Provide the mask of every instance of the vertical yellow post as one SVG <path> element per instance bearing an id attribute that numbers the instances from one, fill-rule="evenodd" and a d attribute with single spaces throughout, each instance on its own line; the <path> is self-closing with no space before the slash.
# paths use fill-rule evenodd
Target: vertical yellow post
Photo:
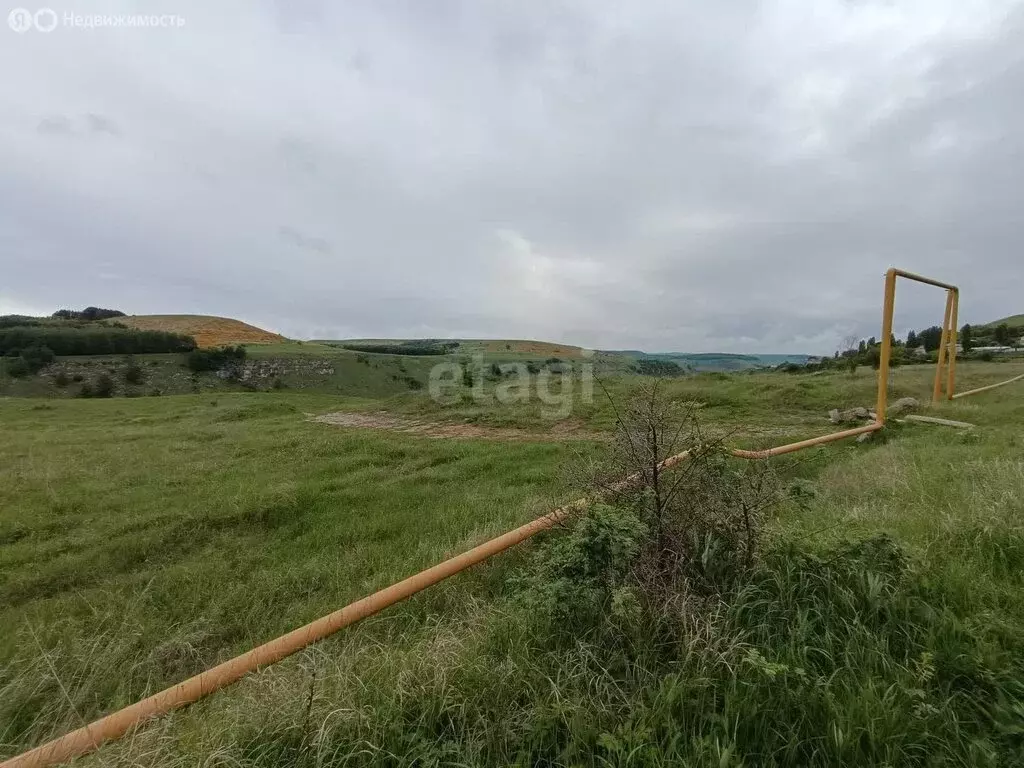
<path id="1" fill-rule="evenodd" d="M 955 384 L 955 374 L 957 350 L 957 332 L 959 291 L 956 289 L 949 291 L 952 298 L 952 307 L 949 338 L 948 367 L 947 373 L 946 394 L 947 400 L 953 400 Z"/>
<path id="2" fill-rule="evenodd" d="M 942 391 L 942 375 L 949 336 L 949 326 L 951 317 L 953 300 L 953 290 L 947 290 L 947 298 L 936 367 L 933 386 L 933 391 L 932 402 L 936 403 L 940 400 Z"/>
<path id="3" fill-rule="evenodd" d="M 897 275 L 897 269 L 891 268 L 887 271 L 885 282 L 881 339 L 876 407 L 876 417 L 879 422 L 884 423 L 886 418 L 888 375 L 890 360 L 895 287 Z"/>

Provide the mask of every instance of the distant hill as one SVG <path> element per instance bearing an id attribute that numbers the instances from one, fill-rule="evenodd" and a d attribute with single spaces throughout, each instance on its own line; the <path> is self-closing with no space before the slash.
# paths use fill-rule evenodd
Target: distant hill
<path id="1" fill-rule="evenodd" d="M 372 347 L 414 345 L 458 345 L 450 348 L 451 354 L 468 354 L 481 353 L 489 355 L 511 354 L 532 357 L 578 358 L 583 356 L 583 348 L 577 346 L 544 341 L 504 339 L 500 340 L 482 339 L 343 339 L 341 340 L 314 340 L 321 343 L 351 347 Z"/>
<path id="2" fill-rule="evenodd" d="M 731 371 L 746 370 L 754 368 L 771 367 L 790 362 L 802 365 L 808 363 L 808 355 L 761 354 L 705 353 L 648 353 L 637 350 L 610 351 L 609 354 L 620 354 L 642 359 L 657 360 L 675 363 L 684 369 L 697 372 L 714 371 Z"/>
<path id="3" fill-rule="evenodd" d="M 211 347 L 240 344 L 267 344 L 287 341 L 283 336 L 245 323 L 235 319 L 201 315 L 137 315 L 116 318 L 116 322 L 142 330 L 160 330 L 192 336 L 199 347 Z"/>
<path id="4" fill-rule="evenodd" d="M 998 326 L 1005 323 L 1011 328 L 1017 328 L 1024 329 L 1024 314 L 1015 315 L 1006 317 L 975 327 L 978 329 L 993 329 Z"/>

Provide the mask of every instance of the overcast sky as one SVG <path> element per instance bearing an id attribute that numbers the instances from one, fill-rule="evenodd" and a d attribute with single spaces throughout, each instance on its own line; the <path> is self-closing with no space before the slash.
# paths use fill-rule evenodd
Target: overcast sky
<path id="1" fill-rule="evenodd" d="M 0 313 L 100 305 L 135 313 L 203 313 L 236 317 L 296 337 L 505 337 L 556 340 L 603 348 L 691 351 L 831 352 L 847 334 L 878 335 L 883 272 L 892 264 L 961 285 L 961 321 L 983 322 L 1024 309 L 1024 6 L 1002 0 L 795 0 L 752 2 L 582 0 L 224 1 L 54 2 L 59 24 L 51 33 L 0 26 Z M 940 323 L 944 298 L 938 289 L 900 284 L 896 326 L 900 330 Z M 66 14 L 175 14 L 184 24 L 155 28 L 83 28 L 64 23 Z"/>

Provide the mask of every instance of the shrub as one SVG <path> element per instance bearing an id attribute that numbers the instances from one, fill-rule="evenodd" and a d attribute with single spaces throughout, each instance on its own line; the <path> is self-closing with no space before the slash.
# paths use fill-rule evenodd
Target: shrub
<path id="1" fill-rule="evenodd" d="M 194 349 L 186 356 L 186 366 L 195 373 L 218 370 L 229 363 L 245 361 L 246 351 L 242 345 L 212 349 Z"/>
<path id="2" fill-rule="evenodd" d="M 633 511 L 596 503 L 568 528 L 557 532 L 533 553 L 530 565 L 512 585 L 519 590 L 518 599 L 528 612 L 550 624 L 549 628 L 557 632 L 561 628 L 574 633 L 581 625 L 592 626 L 609 613 L 615 600 L 622 603 L 630 574 L 651 532 Z"/>
<path id="3" fill-rule="evenodd" d="M 7 374 L 13 377 L 18 378 L 28 376 L 31 372 L 30 367 L 27 362 L 23 357 L 8 358 L 5 362 L 5 369 Z"/>
<path id="4" fill-rule="evenodd" d="M 75 373 L 72 377 L 72 381 L 76 383 L 82 382 L 84 378 L 84 376 L 80 373 Z"/>
<path id="5" fill-rule="evenodd" d="M 82 383 L 77 396 L 84 398 L 90 398 L 94 395 L 92 383 L 86 381 Z"/>
<path id="6" fill-rule="evenodd" d="M 134 361 L 129 361 L 129 363 L 125 369 L 123 374 L 125 382 L 128 384 L 138 385 L 143 383 L 145 377 L 143 369 Z"/>
<path id="7" fill-rule="evenodd" d="M 54 382 L 56 386 L 60 387 L 64 387 L 68 385 L 70 381 L 70 377 L 68 375 L 64 370 L 59 370 L 54 376 Z"/>
<path id="8" fill-rule="evenodd" d="M 114 382 L 111 376 L 106 373 L 101 373 L 95 380 L 93 384 L 93 396 L 103 398 L 107 398 L 112 396 L 114 392 Z"/>
<path id="9" fill-rule="evenodd" d="M 593 505 L 566 528 L 553 530 L 520 581 L 526 587 L 520 599 L 558 635 L 563 627 L 571 634 L 628 626 L 648 632 L 673 634 L 677 629 L 679 601 L 716 599 L 742 585 L 756 569 L 761 526 L 767 511 L 780 495 L 766 463 L 733 461 L 722 447 L 706 434 L 697 420 L 697 409 L 668 400 L 655 383 L 640 388 L 640 394 L 624 406 L 616 405 L 618 429 L 606 464 L 598 466 L 589 480 L 608 503 Z M 686 451 L 690 458 L 670 474 L 661 469 L 664 460 Z M 633 485 L 610 496 L 606 490 L 623 475 L 635 478 Z"/>
<path id="10" fill-rule="evenodd" d="M 533 374 L 539 374 L 540 370 L 539 366 L 533 362 L 528 362 L 526 365 L 528 373 Z"/>

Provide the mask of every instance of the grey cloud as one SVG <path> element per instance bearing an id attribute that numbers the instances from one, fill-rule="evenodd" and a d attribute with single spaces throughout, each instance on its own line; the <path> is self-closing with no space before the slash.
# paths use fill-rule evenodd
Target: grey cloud
<path id="1" fill-rule="evenodd" d="M 101 133 L 108 134 L 112 136 L 119 136 L 121 132 L 114 121 L 102 115 L 91 113 L 85 115 L 88 130 L 94 133 Z"/>
<path id="2" fill-rule="evenodd" d="M 18 244 L 0 252 L 5 301 L 22 306 L 102 304 L 130 310 L 227 313 L 298 336 L 476 335 L 551 338 L 596 347 L 829 353 L 847 334 L 878 335 L 882 272 L 893 264 L 962 284 L 962 318 L 974 322 L 1022 311 L 1019 244 L 1024 206 L 1024 12 L 1020 3 L 1000 0 L 905 2 L 823 0 L 813 13 L 783 1 L 743 5 L 663 2 L 358 2 L 342 4 L 308 1 L 271 5 L 182 3 L 183 29 L 69 31 L 45 45 L 29 34 L 3 39 L 0 69 L 20 72 L 0 93 L 0 242 Z M 900 285 L 897 327 L 927 326 L 940 320 L 941 294 Z M 54 141 L 54 137 L 81 132 L 94 142 Z"/>
<path id="3" fill-rule="evenodd" d="M 333 249 L 331 243 L 325 239 L 306 235 L 291 227 L 285 226 L 279 227 L 279 234 L 282 240 L 298 247 L 326 255 L 331 253 Z"/>
<path id="4" fill-rule="evenodd" d="M 45 135 L 69 135 L 74 132 L 72 122 L 69 118 L 61 115 L 45 117 L 39 121 L 36 127 L 37 134 Z"/>

